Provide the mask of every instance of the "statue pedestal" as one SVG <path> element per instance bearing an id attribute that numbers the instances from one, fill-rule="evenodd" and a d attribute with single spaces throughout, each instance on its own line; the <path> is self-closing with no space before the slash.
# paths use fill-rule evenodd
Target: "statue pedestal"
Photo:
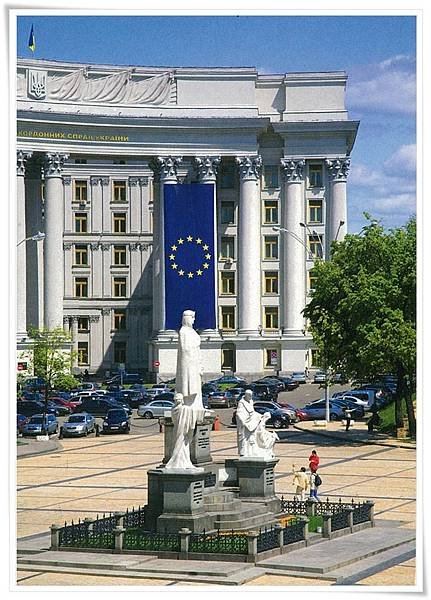
<path id="1" fill-rule="evenodd" d="M 161 468 L 148 471 L 148 502 L 146 512 L 146 524 L 152 531 L 167 532 L 178 532 L 181 528 L 186 527 L 193 531 L 199 532 L 211 528 L 212 522 L 207 516 L 204 506 L 204 488 L 205 474 L 204 469 L 198 469 L 194 472 L 186 469 L 169 469 Z"/>
<path id="2" fill-rule="evenodd" d="M 203 423 L 197 423 L 190 447 L 190 455 L 192 463 L 199 466 L 212 463 L 210 443 L 210 432 L 216 416 L 209 416 L 204 418 Z M 174 434 L 174 425 L 171 417 L 162 417 L 161 422 L 164 426 L 164 457 L 162 463 L 163 465 L 167 463 L 171 457 L 175 443 Z"/>
<path id="3" fill-rule="evenodd" d="M 279 512 L 280 508 L 280 500 L 276 497 L 275 492 L 274 469 L 279 460 L 275 458 L 270 460 L 256 457 L 241 457 L 236 461 L 239 492 L 239 498 L 249 501 L 264 502 L 273 512 Z"/>

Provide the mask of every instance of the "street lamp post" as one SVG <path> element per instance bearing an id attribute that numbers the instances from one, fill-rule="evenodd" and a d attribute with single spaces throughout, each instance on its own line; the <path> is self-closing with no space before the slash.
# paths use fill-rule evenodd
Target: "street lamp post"
<path id="1" fill-rule="evenodd" d="M 279 226 L 275 226 L 272 228 L 274 232 L 282 231 L 289 234 L 290 235 L 296 240 L 306 249 L 308 258 L 312 260 L 313 257 L 308 247 L 301 238 L 291 231 L 285 228 Z"/>
<path id="2" fill-rule="evenodd" d="M 45 233 L 41 232 L 38 232 L 38 233 L 32 236 L 26 238 L 20 241 L 17 245 L 17 247 L 21 245 L 23 243 L 30 240 L 35 241 L 40 241 L 44 239 L 45 237 Z"/>

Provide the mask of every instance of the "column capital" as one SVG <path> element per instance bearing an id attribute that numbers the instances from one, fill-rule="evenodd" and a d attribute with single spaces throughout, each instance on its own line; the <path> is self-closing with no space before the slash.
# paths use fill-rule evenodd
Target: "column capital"
<path id="1" fill-rule="evenodd" d="M 325 164 L 328 170 L 330 177 L 332 181 L 346 181 L 347 177 L 350 167 L 350 158 L 337 158 L 335 159 L 326 159 Z"/>
<path id="2" fill-rule="evenodd" d="M 111 308 L 103 308 L 101 309 L 101 313 L 103 316 L 107 316 L 111 314 Z"/>
<path id="3" fill-rule="evenodd" d="M 148 186 L 148 177 L 144 176 L 130 176 L 128 180 L 129 185 L 130 187 L 134 187 L 138 185 L 138 183 L 140 187 Z"/>
<path id="4" fill-rule="evenodd" d="M 68 251 L 72 249 L 73 243 L 71 242 L 64 242 L 63 245 L 63 249 Z"/>
<path id="5" fill-rule="evenodd" d="M 177 183 L 177 169 L 178 165 L 182 162 L 182 156 L 157 156 L 152 159 L 149 166 L 154 171 L 155 177 L 159 179 L 161 183 L 165 183 L 170 182 Z"/>
<path id="6" fill-rule="evenodd" d="M 99 322 L 100 318 L 100 316 L 98 315 L 92 315 L 90 316 L 89 317 L 89 321 L 90 323 L 94 323 Z"/>
<path id="7" fill-rule="evenodd" d="M 221 161 L 221 156 L 212 156 L 206 155 L 204 156 L 196 156 L 194 160 L 198 176 L 198 179 L 200 183 L 215 182 L 216 181 L 217 171 L 219 165 Z"/>
<path id="8" fill-rule="evenodd" d="M 72 323 L 72 325 L 74 325 L 78 323 L 78 321 L 79 317 L 75 315 L 73 316 L 71 316 L 70 319 Z"/>
<path id="9" fill-rule="evenodd" d="M 43 164 L 44 174 L 45 178 L 60 177 L 62 176 L 62 174 L 64 163 L 68 158 L 69 156 L 68 154 L 58 153 L 46 153 L 44 159 L 44 166 Z"/>
<path id="10" fill-rule="evenodd" d="M 132 251 L 136 251 L 141 249 L 141 244 L 137 242 L 134 242 L 129 244 L 129 250 Z"/>
<path id="11" fill-rule="evenodd" d="M 304 168 L 305 164 L 305 159 L 280 158 L 286 184 L 287 183 L 300 183 L 304 180 L 303 173 Z"/>
<path id="12" fill-rule="evenodd" d="M 258 154 L 253 156 L 238 156 L 234 159 L 239 168 L 240 179 L 243 181 L 251 180 L 255 181 L 259 179 L 262 165 L 262 158 Z"/>
<path id="13" fill-rule="evenodd" d="M 111 244 L 109 243 L 101 243 L 100 246 L 101 250 L 104 251 L 109 251 L 111 247 Z"/>
<path id="14" fill-rule="evenodd" d="M 27 160 L 31 158 L 33 152 L 29 152 L 21 150 L 17 150 L 17 176 L 24 176 L 25 174 Z"/>

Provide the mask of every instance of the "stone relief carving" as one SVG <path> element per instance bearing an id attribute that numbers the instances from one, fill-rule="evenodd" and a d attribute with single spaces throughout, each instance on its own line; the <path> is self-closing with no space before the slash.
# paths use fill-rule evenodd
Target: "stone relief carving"
<path id="1" fill-rule="evenodd" d="M 280 160 L 283 170 L 286 183 L 302 182 L 304 179 L 303 172 L 305 165 L 305 159 L 295 159 L 283 158 Z"/>
<path id="2" fill-rule="evenodd" d="M 64 162 L 68 159 L 69 155 L 65 154 L 57 153 L 47 153 L 45 156 L 43 169 L 45 178 L 50 177 L 61 177 L 64 164 Z"/>
<path id="3" fill-rule="evenodd" d="M 89 317 L 89 322 L 91 323 L 95 323 L 99 322 L 100 318 L 100 316 L 98 315 L 92 315 L 90 316 Z"/>
<path id="4" fill-rule="evenodd" d="M 128 182 L 129 180 L 129 186 L 136 186 L 139 184 L 140 187 L 148 186 L 148 177 L 130 176 Z"/>
<path id="5" fill-rule="evenodd" d="M 243 180 L 259 180 L 262 164 L 262 158 L 258 155 L 254 156 L 240 156 L 236 157 L 236 163 L 239 168 L 240 178 Z"/>
<path id="6" fill-rule="evenodd" d="M 151 160 L 150 167 L 153 171 L 158 179 L 162 182 L 169 180 L 177 181 L 177 169 L 178 165 L 182 162 L 182 156 L 157 156 Z"/>
<path id="7" fill-rule="evenodd" d="M 346 181 L 350 168 L 350 159 L 346 158 L 337 158 L 335 159 L 326 159 L 325 161 L 330 177 L 335 181 Z"/>
<path id="8" fill-rule="evenodd" d="M 167 72 L 151 77 L 144 77 L 136 74 L 134 69 L 128 69 L 102 77 L 93 74 L 88 66 L 64 75 L 48 77 L 46 87 L 45 99 L 52 100 L 74 102 L 93 102 L 110 104 L 143 105 L 156 105 L 169 104 L 175 102 L 176 92 L 176 83 L 173 72 Z"/>
<path id="9" fill-rule="evenodd" d="M 47 71 L 39 70 L 28 70 L 27 74 L 28 90 L 28 95 L 32 98 L 38 100 L 45 99 L 47 92 Z"/>
<path id="10" fill-rule="evenodd" d="M 71 185 L 71 176 L 63 176 L 63 184 L 68 186 Z"/>
<path id="11" fill-rule="evenodd" d="M 111 314 L 111 309 L 109 308 L 103 308 L 101 309 L 101 313 L 103 316 L 107 316 Z"/>
<path id="12" fill-rule="evenodd" d="M 63 249 L 67 251 L 71 250 L 73 245 L 72 243 L 68 242 L 64 242 L 63 245 Z"/>

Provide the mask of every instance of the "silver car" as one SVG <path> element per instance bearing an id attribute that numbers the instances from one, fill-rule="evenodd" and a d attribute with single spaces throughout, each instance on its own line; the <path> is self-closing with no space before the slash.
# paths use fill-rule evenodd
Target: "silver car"
<path id="1" fill-rule="evenodd" d="M 169 411 L 173 409 L 174 403 L 168 400 L 159 400 L 155 399 L 146 404 L 140 405 L 138 408 L 137 415 L 144 418 L 149 419 L 160 417 L 164 416 L 165 411 Z"/>
<path id="2" fill-rule="evenodd" d="M 75 413 L 68 418 L 63 424 L 61 429 L 61 433 L 63 437 L 74 436 L 86 436 L 90 433 L 95 432 L 95 421 L 93 416 L 87 413 Z"/>
<path id="3" fill-rule="evenodd" d="M 43 431 L 49 434 L 57 433 L 58 429 L 58 422 L 56 416 L 51 414 L 45 414 L 45 424 L 42 414 L 37 414 L 30 417 L 30 418 L 24 427 L 22 432 L 23 436 L 35 436 L 42 435 Z"/>

